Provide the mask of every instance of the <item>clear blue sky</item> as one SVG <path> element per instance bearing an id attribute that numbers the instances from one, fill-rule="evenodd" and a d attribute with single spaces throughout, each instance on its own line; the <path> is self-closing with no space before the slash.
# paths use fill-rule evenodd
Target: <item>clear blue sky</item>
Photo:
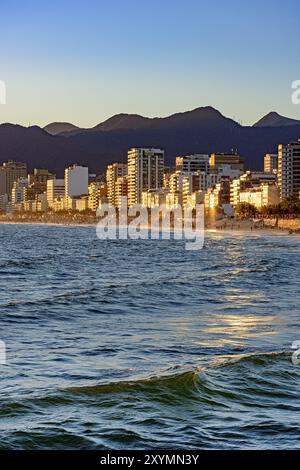
<path id="1" fill-rule="evenodd" d="M 291 103 L 291 82 L 300 78 L 300 0 L 171 0 L 53 0 L 45 2 L 34 0 L 1 2 L 0 42 L 1 46 L 0 77 L 7 85 L 7 105 L 0 105 L 0 122 L 44 125 L 52 121 L 69 121 L 82 126 L 92 126 L 118 112 L 137 113 L 148 116 L 162 116 L 211 104 L 226 115 L 249 125 L 271 110 L 300 119 L 300 107 Z"/>

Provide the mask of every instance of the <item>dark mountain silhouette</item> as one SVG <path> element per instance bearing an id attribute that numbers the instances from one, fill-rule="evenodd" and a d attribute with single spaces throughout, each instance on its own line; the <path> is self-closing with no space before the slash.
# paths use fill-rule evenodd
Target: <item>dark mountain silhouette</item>
<path id="1" fill-rule="evenodd" d="M 226 127 L 239 126 L 235 121 L 225 117 L 218 111 L 211 107 L 202 107 L 189 112 L 177 113 L 168 117 L 162 118 L 149 118 L 134 114 L 118 114 L 99 124 L 94 127 L 87 129 L 76 129 L 69 131 L 64 131 L 59 134 L 68 137 L 78 134 L 89 133 L 103 131 L 130 130 L 151 129 L 168 129 L 181 127 L 182 128 L 193 126 L 203 126 L 208 127 L 213 125 L 217 127 L 224 126 Z"/>
<path id="2" fill-rule="evenodd" d="M 67 165 L 78 162 L 90 165 L 96 170 L 101 171 L 101 159 L 94 154 L 90 155 L 85 150 L 81 149 L 70 140 L 63 137 L 53 136 L 37 126 L 26 128 L 18 125 L 6 124 L 0 125 L 0 162 L 11 160 L 26 162 L 30 171 L 34 168 L 47 168 L 55 173 L 59 176 L 63 176 L 64 169 Z"/>
<path id="3" fill-rule="evenodd" d="M 274 127 L 291 126 L 300 125 L 300 121 L 282 116 L 275 112 L 271 112 L 265 116 L 256 123 L 255 123 L 253 127 Z"/>
<path id="4" fill-rule="evenodd" d="M 57 135 L 62 133 L 80 130 L 80 128 L 70 123 L 62 122 L 55 122 L 49 124 L 43 128 L 45 131 L 52 135 Z"/>
<path id="5" fill-rule="evenodd" d="M 103 131 L 109 131 L 123 129 L 140 129 L 146 127 L 151 120 L 152 119 L 138 115 L 132 114 L 134 115 L 126 114 L 119 114 L 114 116 L 92 128 L 86 131 L 92 132 Z"/>
<path id="6" fill-rule="evenodd" d="M 166 152 L 166 165 L 173 165 L 175 157 L 183 154 L 200 153 L 227 152 L 236 149 L 245 159 L 247 169 L 261 169 L 263 165 L 263 154 L 276 152 L 279 143 L 285 143 L 300 138 L 300 124 L 292 126 L 268 127 L 244 127 L 210 107 L 206 107 L 183 113 L 179 113 L 166 118 L 144 118 L 140 116 L 123 114 L 115 116 L 92 129 L 86 130 L 76 130 L 69 133 L 53 135 L 38 127 L 31 127 L 27 128 L 9 124 L 0 125 L 0 162 L 11 159 L 27 162 L 30 170 L 36 167 L 47 167 L 59 176 L 63 175 L 64 168 L 68 165 L 74 163 L 81 163 L 89 166 L 91 172 L 100 173 L 105 170 L 106 165 L 115 161 L 126 162 L 128 149 L 133 146 L 158 147 L 164 148 Z"/>

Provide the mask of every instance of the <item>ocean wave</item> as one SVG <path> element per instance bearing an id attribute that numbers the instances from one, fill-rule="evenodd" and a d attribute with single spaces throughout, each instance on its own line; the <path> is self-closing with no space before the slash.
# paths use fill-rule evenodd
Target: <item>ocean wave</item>
<path id="1" fill-rule="evenodd" d="M 123 381 L 107 383 L 89 386 L 73 387 L 68 388 L 67 391 L 72 394 L 89 395 L 94 395 L 112 393 L 121 393 L 126 392 L 141 391 L 143 392 L 161 390 L 159 391 L 170 390 L 183 394 L 199 390 L 202 381 L 201 378 L 201 374 L 197 371 L 192 370 L 176 374 L 168 375 L 156 376 L 148 378 L 129 381 Z"/>
<path id="2" fill-rule="evenodd" d="M 232 377 L 231 372 L 235 368 L 238 377 L 240 367 L 246 368 L 249 366 L 257 366 L 258 371 L 264 367 L 269 366 L 273 363 L 279 366 L 279 362 L 285 361 L 290 361 L 291 353 L 286 351 L 259 352 L 229 356 L 222 356 L 216 359 L 207 366 L 202 366 L 196 367 L 190 370 L 186 370 L 173 373 L 167 373 L 147 378 L 139 378 L 135 380 L 123 381 L 75 387 L 71 387 L 65 390 L 72 394 L 84 395 L 117 394 L 125 392 L 135 392 L 168 391 L 172 393 L 176 393 L 180 396 L 197 393 L 207 390 L 206 385 L 211 383 L 210 379 L 211 377 L 210 372 L 217 369 L 226 374 L 227 369 L 230 378 Z M 289 374 L 293 375 L 298 374 L 298 370 L 294 367 Z M 177 369 L 182 369 L 179 365 Z"/>

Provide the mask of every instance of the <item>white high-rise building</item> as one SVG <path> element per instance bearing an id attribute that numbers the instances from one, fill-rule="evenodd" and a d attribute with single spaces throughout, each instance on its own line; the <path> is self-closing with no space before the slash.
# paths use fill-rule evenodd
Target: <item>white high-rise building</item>
<path id="1" fill-rule="evenodd" d="M 50 208 L 53 207 L 53 202 L 54 204 L 55 199 L 64 197 L 65 193 L 65 183 L 64 179 L 51 179 L 47 181 L 47 203 Z"/>
<path id="2" fill-rule="evenodd" d="M 65 169 L 65 196 L 73 198 L 73 197 L 77 197 L 88 194 L 88 186 L 89 178 L 88 169 L 89 168 L 77 165 L 73 165 Z"/>
<path id="3" fill-rule="evenodd" d="M 294 196 L 299 198 L 300 190 L 300 138 L 298 141 L 289 143 L 288 145 L 279 145 L 278 150 L 278 187 L 279 185 L 281 199 L 289 197 Z"/>
<path id="4" fill-rule="evenodd" d="M 163 187 L 164 177 L 164 151 L 156 148 L 131 148 L 128 153 L 128 205 L 131 206 L 135 204 L 142 204 L 142 191 L 157 190 Z"/>

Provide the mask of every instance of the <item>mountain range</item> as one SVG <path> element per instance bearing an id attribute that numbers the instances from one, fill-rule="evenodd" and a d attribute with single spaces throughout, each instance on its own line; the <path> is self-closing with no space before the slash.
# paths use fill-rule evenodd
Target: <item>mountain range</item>
<path id="1" fill-rule="evenodd" d="M 166 165 L 173 165 L 176 155 L 196 153 L 226 152 L 236 149 L 245 159 L 247 169 L 262 169 L 263 154 L 276 152 L 279 143 L 285 143 L 300 138 L 300 121 L 283 117 L 273 111 L 252 126 L 243 126 L 211 107 L 203 107 L 186 112 L 175 114 L 165 118 L 149 118 L 133 114 L 118 114 L 92 128 L 84 129 L 70 123 L 58 122 L 49 124 L 43 129 L 37 126 L 27 127 L 10 124 L 0 124 L 0 162 L 10 159 L 26 162 L 30 170 L 36 167 L 46 167 L 61 177 L 67 164 L 81 163 L 89 166 L 91 172 L 100 173 L 104 171 L 107 164 L 116 161 L 126 161 L 128 148 L 136 146 L 155 147 L 165 148 L 166 154 Z"/>

